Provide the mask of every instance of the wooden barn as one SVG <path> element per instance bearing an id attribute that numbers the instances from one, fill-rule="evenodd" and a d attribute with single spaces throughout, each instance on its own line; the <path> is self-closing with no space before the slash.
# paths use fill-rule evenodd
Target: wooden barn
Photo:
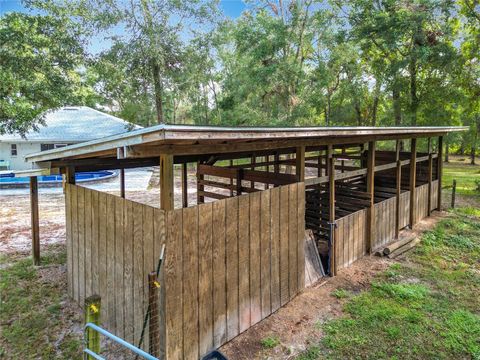
<path id="1" fill-rule="evenodd" d="M 446 133 L 465 130 L 459 127 L 335 128 L 233 128 L 161 125 L 30 155 L 27 160 L 48 171 L 59 169 L 64 176 L 66 205 L 68 286 L 69 295 L 81 304 L 89 295 L 98 294 L 102 297 L 103 322 L 110 331 L 137 345 L 148 306 L 148 274 L 156 270 L 161 249 L 165 243 L 165 257 L 160 272 L 161 291 L 158 309 L 151 310 L 159 318 L 160 334 L 158 344 L 152 344 L 166 359 L 197 359 L 210 350 L 219 347 L 274 312 L 302 291 L 306 283 L 305 239 L 307 230 L 314 239 L 321 263 L 327 274 L 333 276 L 340 270 L 395 239 L 401 229 L 413 226 L 441 205 L 442 140 Z M 126 199 L 123 180 L 119 196 L 89 189 L 75 184 L 75 172 L 142 167 L 160 166 L 160 194 L 157 207 Z M 195 189 L 189 189 L 187 178 L 195 176 Z M 196 193 L 195 203 L 188 199 L 188 191 Z M 175 201 L 175 183 L 181 188 Z M 147 336 L 143 347 L 149 348 Z"/>

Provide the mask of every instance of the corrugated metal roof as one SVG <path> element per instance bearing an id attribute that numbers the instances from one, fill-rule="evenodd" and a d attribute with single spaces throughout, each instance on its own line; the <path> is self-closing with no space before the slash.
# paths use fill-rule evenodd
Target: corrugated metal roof
<path id="1" fill-rule="evenodd" d="M 136 129 L 140 129 L 140 126 L 134 125 L 117 117 L 102 112 L 86 106 L 69 106 L 46 114 L 45 126 L 40 126 L 39 131 L 31 131 L 26 134 L 24 139 L 20 135 L 10 134 L 0 135 L 0 141 L 14 141 L 18 142 L 29 141 L 52 141 L 64 143 L 67 142 L 83 142 L 123 133 Z"/>

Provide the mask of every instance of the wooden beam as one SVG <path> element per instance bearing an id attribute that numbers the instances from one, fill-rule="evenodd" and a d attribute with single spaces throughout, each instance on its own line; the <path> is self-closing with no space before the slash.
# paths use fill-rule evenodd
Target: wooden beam
<path id="1" fill-rule="evenodd" d="M 302 183 L 305 179 L 305 148 L 304 146 L 300 146 L 296 148 L 296 165 L 295 163 L 296 169 L 296 173 L 297 181 Z"/>
<path id="2" fill-rule="evenodd" d="M 441 211 L 442 207 L 442 179 L 443 157 L 443 136 L 438 137 L 438 147 L 437 168 L 437 173 L 438 187 L 437 206 L 437 210 Z"/>
<path id="3" fill-rule="evenodd" d="M 400 159 L 401 142 L 398 139 L 396 142 L 396 158 L 395 156 L 396 162 L 396 201 L 395 224 L 395 236 L 396 240 L 399 236 L 400 226 L 400 210 L 401 212 L 400 205 L 401 184 L 402 176 L 402 163 Z"/>
<path id="4" fill-rule="evenodd" d="M 256 160 L 256 156 L 255 154 L 251 156 L 251 170 L 255 170 Z M 251 181 L 250 186 L 252 189 L 255 188 L 255 182 Z"/>
<path id="5" fill-rule="evenodd" d="M 432 150 L 432 146 L 431 142 L 432 138 L 430 136 L 428 139 L 428 158 L 429 156 L 428 163 L 428 175 L 427 173 L 428 181 L 428 200 L 427 215 L 430 216 L 431 214 L 432 191 L 432 179 L 433 163 Z"/>
<path id="6" fill-rule="evenodd" d="M 233 184 L 234 186 L 233 178 L 230 178 L 230 196 L 233 197 L 234 195 L 234 188 Z M 232 169 L 233 165 L 233 161 L 232 158 L 229 162 L 229 165 Z"/>
<path id="7" fill-rule="evenodd" d="M 375 214 L 374 181 L 375 157 L 376 143 L 374 141 L 369 142 L 367 157 L 367 187 L 366 191 L 370 196 L 370 204 L 367 210 L 367 253 L 371 254 L 372 248 L 372 244 L 375 238 Z"/>
<path id="8" fill-rule="evenodd" d="M 123 198 L 125 198 L 125 171 L 124 169 L 120 169 L 119 178 L 120 176 L 120 196 Z"/>
<path id="9" fill-rule="evenodd" d="M 417 156 L 416 149 L 416 143 L 417 143 L 414 137 L 411 141 L 411 150 L 410 173 L 410 183 L 409 181 L 410 186 L 409 191 L 410 189 L 410 208 L 409 219 L 410 229 L 415 225 L 416 218 L 415 220 L 416 203 L 415 198 L 416 200 L 416 154 Z"/>
<path id="10" fill-rule="evenodd" d="M 182 177 L 181 175 L 182 191 L 182 207 L 184 208 L 188 207 L 188 179 L 187 168 L 188 164 L 186 163 L 182 163 L 181 165 Z"/>
<path id="11" fill-rule="evenodd" d="M 197 162 L 196 172 L 197 180 L 197 204 L 203 204 L 204 202 L 204 197 L 202 194 L 204 191 L 204 186 L 202 183 L 202 182 L 204 179 L 204 174 L 200 171 L 202 164 L 199 162 Z"/>
<path id="12" fill-rule="evenodd" d="M 160 208 L 163 210 L 174 210 L 174 177 L 173 156 L 168 154 L 161 154 L 160 157 Z"/>
<path id="13" fill-rule="evenodd" d="M 38 198 L 38 180 L 36 176 L 32 176 L 30 179 L 30 196 L 31 218 L 31 222 L 32 244 L 32 249 L 33 265 L 40 265 L 40 246 L 39 223 Z"/>
<path id="14" fill-rule="evenodd" d="M 333 277 L 337 274 L 337 270 L 336 247 L 337 247 L 336 240 L 337 240 L 335 235 L 339 234 L 335 230 L 335 176 L 334 165 L 333 150 L 332 146 L 328 146 L 327 151 L 327 165 L 329 177 L 329 214 L 330 236 L 330 273 Z"/>

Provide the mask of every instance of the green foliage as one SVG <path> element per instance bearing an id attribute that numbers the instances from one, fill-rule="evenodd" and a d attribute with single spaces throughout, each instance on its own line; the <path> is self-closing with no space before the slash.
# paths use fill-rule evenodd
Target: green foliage
<path id="1" fill-rule="evenodd" d="M 268 349 L 272 349 L 280 345 L 280 340 L 276 337 L 272 336 L 268 336 L 270 337 L 263 338 L 260 342 L 263 348 Z"/>
<path id="2" fill-rule="evenodd" d="M 346 298 L 350 296 L 350 292 L 348 290 L 342 289 L 335 289 L 331 294 L 332 296 L 337 298 L 340 299 Z"/>
<path id="3" fill-rule="evenodd" d="M 52 16 L 38 15 L 30 15 L 19 13 L 8 13 L 0 18 L 0 41 L 2 45 L 0 49 L 0 133 L 11 132 L 18 132 L 23 133 L 41 122 L 46 111 L 74 102 L 85 102 L 90 94 L 87 86 L 82 83 L 81 75 L 78 68 L 83 62 L 84 54 L 79 34 L 74 31 L 68 18 L 57 18 Z"/>
<path id="4" fill-rule="evenodd" d="M 333 358 L 436 358 L 440 359 L 463 358 L 477 358 L 480 354 L 480 325 L 478 288 L 480 284 L 480 217 L 466 217 L 459 209 L 448 218 L 441 221 L 436 228 L 424 234 L 421 242 L 416 251 L 409 255 L 409 261 L 401 264 L 394 264 L 372 284 L 371 289 L 349 299 L 344 308 L 345 316 L 330 321 L 321 326 L 326 336 L 297 358 L 302 359 Z"/>

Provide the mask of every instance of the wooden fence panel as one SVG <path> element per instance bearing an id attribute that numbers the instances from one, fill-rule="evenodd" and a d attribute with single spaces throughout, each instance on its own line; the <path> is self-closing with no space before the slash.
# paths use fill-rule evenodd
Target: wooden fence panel
<path id="1" fill-rule="evenodd" d="M 81 304 L 86 296 L 99 293 L 104 304 L 103 321 L 106 328 L 130 342 L 138 344 L 148 303 L 147 273 L 155 271 L 162 244 L 166 244 L 165 263 L 160 277 L 164 282 L 160 299 L 162 350 L 169 359 L 194 359 L 223 344 L 278 309 L 296 295 L 304 287 L 304 184 L 298 183 L 188 208 L 167 212 L 108 194 L 70 184 L 66 185 L 67 245 L 69 293 Z M 148 348 L 148 329 L 142 347 Z"/>
<path id="2" fill-rule="evenodd" d="M 169 211 L 167 217 L 174 219 L 182 218 L 183 222 L 169 221 L 167 225 L 167 256 L 165 260 L 165 277 L 166 355 L 168 359 L 197 359 L 208 351 L 223 344 L 276 310 L 280 305 L 282 278 L 286 287 L 284 296 L 286 301 L 295 296 L 304 284 L 304 240 L 303 221 L 304 215 L 303 184 L 293 184 L 286 186 L 226 199 L 194 207 Z M 281 246 L 282 214 L 286 221 L 284 242 Z M 183 318 L 177 317 L 179 307 Z M 181 228 L 175 232 L 171 227 Z"/>
<path id="3" fill-rule="evenodd" d="M 336 220 L 337 228 L 336 234 L 338 234 L 336 241 L 337 243 L 336 260 L 338 269 L 344 268 L 366 255 L 366 210 L 361 210 Z"/>
<path id="4" fill-rule="evenodd" d="M 384 245 L 392 240 L 394 236 L 395 222 L 396 203 L 396 199 L 397 198 L 393 197 L 388 199 L 381 202 L 375 204 L 375 212 L 376 216 L 375 221 L 375 239 L 373 239 L 372 250 L 374 250 Z"/>
<path id="5" fill-rule="evenodd" d="M 435 181 L 432 181 L 431 205 L 431 209 L 429 210 L 433 210 L 437 209 L 438 193 L 438 180 L 433 180 Z"/>
<path id="6" fill-rule="evenodd" d="M 131 342 L 138 343 L 148 302 L 147 274 L 155 270 L 162 245 L 165 241 L 166 224 L 164 211 L 140 204 L 111 195 L 71 184 L 66 184 L 65 193 L 66 202 L 68 287 L 69 293 L 78 303 L 82 304 L 85 298 L 94 294 L 101 295 L 103 304 L 102 322 L 107 329 Z M 149 336 L 145 336 L 142 348 L 147 349 Z"/>

